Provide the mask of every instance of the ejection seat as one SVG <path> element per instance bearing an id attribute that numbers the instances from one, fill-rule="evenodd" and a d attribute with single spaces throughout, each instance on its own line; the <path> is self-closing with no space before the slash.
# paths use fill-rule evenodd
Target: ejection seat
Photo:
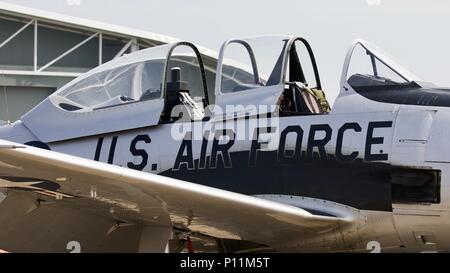
<path id="1" fill-rule="evenodd" d="M 190 91 L 188 87 L 188 82 L 181 80 L 181 69 L 178 67 L 173 67 L 170 71 L 170 80 L 167 82 L 166 89 L 165 108 L 162 116 L 162 120 L 166 121 L 177 120 L 181 118 L 186 114 L 189 114 L 188 120 L 196 119 L 200 119 L 204 118 L 204 114 L 202 110 L 199 106 L 190 95 Z"/>
<path id="2" fill-rule="evenodd" d="M 325 97 L 325 93 L 321 89 L 320 80 L 314 56 L 312 50 L 307 41 L 302 38 L 297 38 L 291 44 L 288 57 L 289 71 L 287 84 L 288 88 L 285 89 L 280 99 L 280 110 L 282 115 L 301 115 L 322 114 L 327 113 L 331 110 L 328 102 Z M 301 63 L 296 43 L 302 44 L 307 50 L 310 60 L 314 77 L 313 79 L 308 79 L 304 72 L 305 64 L 304 62 Z M 315 81 L 316 86 L 311 89 L 308 85 L 308 81 Z"/>
<path id="3" fill-rule="evenodd" d="M 296 97 L 295 98 L 297 102 L 297 106 L 298 110 L 299 111 L 303 113 L 320 114 L 324 113 L 324 111 L 321 106 L 320 103 L 311 89 L 307 88 L 302 82 L 293 82 L 293 91 Z"/>

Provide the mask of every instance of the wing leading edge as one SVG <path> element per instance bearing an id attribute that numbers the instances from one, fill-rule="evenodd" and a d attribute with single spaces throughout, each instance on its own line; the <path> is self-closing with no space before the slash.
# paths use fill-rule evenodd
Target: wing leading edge
<path id="1" fill-rule="evenodd" d="M 153 174 L 141 172 L 121 167 L 6 141 L 0 140 L 0 187 L 17 189 L 21 188 L 34 190 L 39 194 L 46 193 L 55 195 L 55 203 L 89 203 L 88 210 L 95 210 L 95 206 L 110 208 L 96 211 L 106 217 L 114 217 L 110 212 L 116 208 L 121 209 L 123 221 L 147 225 L 152 225 L 157 218 L 169 217 L 171 226 L 218 238 L 246 240 L 270 246 L 277 246 L 296 241 L 305 241 L 320 237 L 337 230 L 341 230 L 355 223 L 355 218 L 350 215 L 326 216 L 313 214 L 304 209 L 281 203 L 227 191 Z M 53 185 L 52 189 L 42 189 L 42 185 Z M 0 214 L 2 204 L 0 200 Z"/>

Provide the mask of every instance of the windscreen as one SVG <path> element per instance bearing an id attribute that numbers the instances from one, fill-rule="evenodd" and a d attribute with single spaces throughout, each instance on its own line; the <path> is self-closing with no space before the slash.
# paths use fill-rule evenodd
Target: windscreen
<path id="1" fill-rule="evenodd" d="M 377 51 L 362 45 L 363 44 L 358 43 L 353 50 L 347 73 L 347 81 L 354 89 L 377 89 L 379 88 L 383 89 L 391 87 L 396 88 L 409 87 L 412 81 L 419 79 L 415 76 L 410 76 L 414 74 L 407 72 L 403 72 L 405 69 L 395 63 L 389 58 L 381 54 Z"/>

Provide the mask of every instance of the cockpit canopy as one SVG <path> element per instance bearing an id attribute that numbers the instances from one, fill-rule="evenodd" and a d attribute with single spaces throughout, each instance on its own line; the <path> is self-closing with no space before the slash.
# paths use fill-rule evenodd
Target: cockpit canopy
<path id="1" fill-rule="evenodd" d="M 140 58 L 136 58 L 136 56 L 127 62 L 127 56 L 116 61 L 117 67 L 112 63 L 105 67 L 101 67 L 93 70 L 79 79 L 74 81 L 61 89 L 49 98 L 55 103 L 55 105 L 67 111 L 78 111 L 82 112 L 89 111 L 131 103 L 142 102 L 148 100 L 163 98 L 163 83 L 166 70 L 170 70 L 175 67 L 179 68 L 181 74 L 185 79 L 189 79 L 188 85 L 194 96 L 203 96 L 204 89 L 202 75 L 200 64 L 194 50 L 190 47 L 182 43 L 172 46 L 174 45 L 165 45 L 152 48 L 146 50 L 140 54 Z"/>
<path id="2" fill-rule="evenodd" d="M 168 107 L 166 102 L 170 101 L 171 92 L 182 92 L 186 102 L 204 107 L 209 103 L 206 74 L 201 54 L 193 44 L 185 42 L 180 42 L 155 47 L 143 50 L 115 59 L 96 68 L 82 75 L 64 86 L 22 117 L 22 121 L 43 141 L 49 142 L 89 135 L 156 125 L 160 122 L 160 117 L 165 114 L 171 115 L 164 110 Z M 210 82 L 214 79 L 214 67 L 209 66 L 208 71 Z M 58 126 L 65 126 L 65 130 L 57 130 Z"/>
<path id="3" fill-rule="evenodd" d="M 299 105 L 300 93 L 293 89 L 308 87 L 320 89 L 320 81 L 312 50 L 304 38 L 285 36 L 265 36 L 243 39 L 231 39 L 223 44 L 217 57 L 208 50 L 202 50 L 202 55 L 197 47 L 187 41 L 153 47 L 120 57 L 102 65 L 86 73 L 64 86 L 22 117 L 24 124 L 42 141 L 49 142 L 157 125 L 162 122 L 173 122 L 186 115 L 182 111 L 176 112 L 176 106 L 182 106 L 191 110 L 187 121 L 204 119 L 206 112 L 205 107 L 214 104 L 222 108 L 222 113 L 211 112 L 221 119 L 223 111 L 234 116 L 239 114 L 233 109 L 228 112 L 228 106 L 242 106 L 243 114 L 247 115 L 248 106 L 257 106 L 251 115 L 273 112 L 274 106 L 279 105 L 282 94 L 293 93 L 291 97 L 285 96 L 283 101 L 290 105 L 287 110 L 295 114 L 301 113 L 303 108 L 312 113 L 320 112 L 317 105 Z M 307 59 L 310 64 L 309 69 L 305 69 L 302 57 Z M 312 92 L 302 92 L 301 96 L 313 97 Z M 303 52 L 298 51 L 303 46 Z"/>
<path id="4" fill-rule="evenodd" d="M 222 46 L 219 54 L 215 86 L 216 105 L 223 109 L 230 105 L 240 105 L 244 115 L 249 115 L 248 110 L 252 110 L 254 114 L 271 113 L 275 111 L 274 106 L 279 105 L 280 96 L 290 101 L 291 114 L 304 114 L 297 103 L 302 98 L 293 98 L 298 93 L 285 89 L 286 84 L 293 88 L 296 82 L 303 86 L 312 89 L 321 90 L 320 80 L 314 56 L 308 42 L 302 38 L 283 35 L 285 36 L 264 36 L 241 39 L 232 39 L 225 42 Z M 241 65 L 236 65 L 228 60 L 239 60 Z M 289 97 L 282 95 L 285 93 L 294 94 Z M 234 111 L 228 114 L 240 116 Z M 239 70 L 246 73 L 235 73 Z M 306 91 L 302 95 L 309 96 Z M 307 113 L 310 109 L 305 109 Z"/>

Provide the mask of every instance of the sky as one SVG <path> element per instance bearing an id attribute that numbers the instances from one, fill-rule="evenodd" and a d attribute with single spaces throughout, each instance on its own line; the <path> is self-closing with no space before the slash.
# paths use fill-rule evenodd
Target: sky
<path id="1" fill-rule="evenodd" d="M 304 37 L 310 42 L 316 57 L 323 87 L 332 102 L 338 94 L 341 71 L 347 49 L 354 39 L 361 38 L 373 43 L 387 52 L 403 65 L 426 81 L 442 86 L 450 87 L 450 1 L 446 0 L 421 1 L 417 0 L 317 0 L 311 1 L 293 0 L 159 0 L 15 0 L 3 0 L 6 2 L 134 28 L 167 35 L 192 42 L 218 51 L 222 41 L 231 38 L 270 34 L 289 34 Z"/>

